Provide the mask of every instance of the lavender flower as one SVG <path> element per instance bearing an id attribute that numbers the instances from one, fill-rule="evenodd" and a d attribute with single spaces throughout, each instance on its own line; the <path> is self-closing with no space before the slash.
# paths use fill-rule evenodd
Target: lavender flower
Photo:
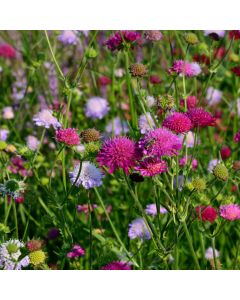
<path id="1" fill-rule="evenodd" d="M 214 248 L 210 247 L 206 250 L 205 254 L 205 258 L 208 260 L 212 260 L 214 258 L 213 249 Z M 220 252 L 219 251 L 215 249 L 215 255 L 217 259 L 220 255 Z"/>
<path id="2" fill-rule="evenodd" d="M 108 113 L 109 109 L 108 101 L 106 99 L 98 97 L 91 97 L 87 102 L 85 106 L 85 113 L 87 117 L 94 119 L 101 119 Z"/>
<path id="3" fill-rule="evenodd" d="M 63 30 L 59 36 L 58 35 L 58 40 L 62 42 L 65 45 L 76 45 L 77 43 L 77 37 L 75 33 L 73 32 L 75 31 L 69 30 Z"/>
<path id="4" fill-rule="evenodd" d="M 80 168 L 80 164 L 76 165 L 73 171 L 69 173 L 70 180 L 72 184 L 75 184 L 78 188 L 81 184 L 85 189 L 91 189 L 89 188 L 97 187 L 102 185 L 102 180 L 104 176 L 104 174 L 92 163 L 88 161 L 84 161 L 81 166 L 81 170 L 78 169 Z M 81 174 L 79 176 L 79 170 Z"/>
<path id="5" fill-rule="evenodd" d="M 61 125 L 58 121 L 56 117 L 53 116 L 53 112 L 52 111 L 47 109 L 43 109 L 35 115 L 34 114 L 33 120 L 37 126 L 41 126 L 46 128 L 50 128 L 50 126 L 52 126 L 56 129 L 60 127 L 61 127 Z"/>
<path id="6" fill-rule="evenodd" d="M 110 121 L 106 127 L 106 132 L 109 133 L 114 133 L 115 136 L 118 136 L 127 133 L 129 131 L 128 127 L 127 122 L 122 120 L 118 117 L 117 117 Z"/>
<path id="7" fill-rule="evenodd" d="M 144 134 L 148 132 L 152 129 L 155 129 L 156 127 L 153 119 L 150 113 L 148 111 L 147 114 L 143 114 L 139 117 L 138 124 L 141 133 Z"/>
<path id="8" fill-rule="evenodd" d="M 128 235 L 130 239 L 134 239 L 139 238 L 142 240 L 140 241 L 147 240 L 151 239 L 151 235 L 147 227 L 143 218 L 139 218 L 134 220 L 129 224 L 129 228 Z"/>
<path id="9" fill-rule="evenodd" d="M 157 214 L 157 209 L 156 204 L 152 203 L 154 204 L 149 204 L 147 205 L 145 210 L 147 214 L 148 214 L 152 216 L 156 216 Z M 160 207 L 160 214 L 166 214 L 168 212 L 167 209 L 161 206 Z"/>
<path id="10" fill-rule="evenodd" d="M 221 100 L 222 96 L 222 92 L 220 90 L 216 89 L 212 88 L 214 87 L 209 87 L 207 91 L 206 100 L 207 98 L 208 103 L 210 106 L 218 104 Z"/>
<path id="11" fill-rule="evenodd" d="M 40 143 L 40 142 L 35 136 L 31 135 L 30 134 L 27 138 L 27 145 L 30 150 L 35 151 L 37 150 Z"/>
<path id="12" fill-rule="evenodd" d="M 9 133 L 9 130 L 5 129 L 0 129 L 0 140 L 2 141 L 6 141 L 8 137 Z"/>

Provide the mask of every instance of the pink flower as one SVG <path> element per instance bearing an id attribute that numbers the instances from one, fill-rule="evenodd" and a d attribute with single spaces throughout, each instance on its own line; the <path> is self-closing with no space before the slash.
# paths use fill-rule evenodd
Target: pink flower
<path id="1" fill-rule="evenodd" d="M 187 97 L 186 101 L 187 103 L 186 102 L 187 106 L 187 109 L 195 108 L 197 104 L 197 98 L 193 95 L 191 95 Z M 180 102 L 180 106 L 183 107 L 185 106 L 184 99 L 181 99 Z"/>
<path id="2" fill-rule="evenodd" d="M 187 159 L 186 156 L 185 156 L 179 159 L 179 164 L 180 166 L 184 166 L 188 163 L 187 162 L 191 161 L 191 156 L 187 156 Z M 193 170 L 197 169 L 198 165 L 198 163 L 197 159 L 193 158 L 192 161 L 192 169 L 195 169 Z"/>
<path id="3" fill-rule="evenodd" d="M 196 212 L 198 219 L 202 220 L 204 222 L 209 221 L 210 223 L 214 222 L 217 217 L 217 213 L 216 209 L 211 206 L 197 206 L 196 208 Z"/>
<path id="4" fill-rule="evenodd" d="M 166 162 L 165 161 L 150 157 L 147 158 L 146 157 L 143 161 L 142 160 L 136 168 L 135 166 L 135 170 L 140 172 L 142 176 L 146 176 L 149 177 L 154 176 L 161 173 L 166 172 L 168 167 Z"/>
<path id="5" fill-rule="evenodd" d="M 71 251 L 67 253 L 67 257 L 70 258 L 75 258 L 83 256 L 85 254 L 85 250 L 83 248 L 82 249 L 80 245 L 76 244 L 75 244 L 71 250 Z"/>
<path id="6" fill-rule="evenodd" d="M 16 52 L 15 50 L 11 45 L 7 44 L 1 44 L 0 47 L 0 57 L 2 57 L 12 59 L 16 58 Z"/>
<path id="7" fill-rule="evenodd" d="M 112 51 L 119 50 L 121 50 L 124 46 L 124 41 L 131 44 L 136 41 L 137 41 L 141 38 L 141 34 L 139 32 L 133 31 L 120 31 L 122 32 L 117 32 L 112 36 L 105 42 L 105 45 L 107 45 L 108 49 Z"/>
<path id="8" fill-rule="evenodd" d="M 210 113 L 206 111 L 201 107 L 197 108 L 193 108 L 189 110 L 188 110 L 187 114 L 192 123 L 194 127 L 200 127 L 215 126 L 215 119 Z"/>
<path id="9" fill-rule="evenodd" d="M 164 156 L 170 156 L 177 155 L 179 150 L 182 148 L 182 142 L 180 138 L 166 128 L 157 128 L 157 129 L 150 131 L 138 142 L 138 146 L 140 150 L 141 150 L 143 155 L 151 156 L 155 156 L 159 157 Z"/>
<path id="10" fill-rule="evenodd" d="M 198 75 L 201 73 L 201 69 L 198 63 L 194 62 L 191 63 L 187 61 L 179 60 L 175 60 L 177 61 L 174 61 L 173 65 L 169 70 L 170 73 L 172 73 L 174 72 L 180 75 L 184 74 L 187 77 L 193 77 Z"/>
<path id="11" fill-rule="evenodd" d="M 164 120 L 162 125 L 165 127 L 178 134 L 181 133 L 185 133 L 191 130 L 192 126 L 191 120 L 183 113 L 177 112 L 175 112 L 170 115 Z"/>
<path id="12" fill-rule="evenodd" d="M 102 267 L 101 270 L 131 270 L 131 266 L 128 264 L 130 263 L 118 261 L 114 261 Z"/>
<path id="13" fill-rule="evenodd" d="M 240 206 L 237 204 L 228 204 L 224 205 L 221 205 L 220 208 L 220 216 L 223 218 L 231 221 L 236 220 L 240 218 Z"/>
<path id="14" fill-rule="evenodd" d="M 68 129 L 60 129 L 56 131 L 56 140 L 59 142 L 61 142 L 69 146 L 79 145 L 80 141 L 79 135 L 77 133 L 75 129 L 71 128 L 66 128 Z"/>
<path id="15" fill-rule="evenodd" d="M 126 137 L 116 137 L 106 141 L 103 145 L 98 154 L 96 159 L 100 166 L 105 166 L 109 168 L 109 173 L 113 173 L 115 169 L 122 169 L 127 174 L 129 174 L 129 169 L 136 165 L 136 160 L 139 156 L 137 150 L 135 142 Z"/>
<path id="16" fill-rule="evenodd" d="M 225 160 L 231 156 L 231 149 L 227 146 L 223 146 L 220 152 L 221 153 L 221 157 L 224 161 Z"/>
<path id="17" fill-rule="evenodd" d="M 234 138 L 235 143 L 236 142 L 240 142 L 240 129 L 235 135 Z"/>

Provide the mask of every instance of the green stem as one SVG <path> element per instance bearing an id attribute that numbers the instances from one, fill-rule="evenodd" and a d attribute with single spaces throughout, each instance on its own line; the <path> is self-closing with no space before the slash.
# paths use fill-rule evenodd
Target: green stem
<path id="1" fill-rule="evenodd" d="M 18 222 L 17 215 L 16 204 L 14 200 L 13 201 L 13 212 L 14 216 L 15 228 L 16 239 L 18 239 Z"/>

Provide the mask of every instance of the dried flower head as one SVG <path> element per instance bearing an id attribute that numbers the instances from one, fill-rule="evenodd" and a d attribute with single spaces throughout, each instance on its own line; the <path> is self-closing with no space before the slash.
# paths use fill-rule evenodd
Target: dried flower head
<path id="1" fill-rule="evenodd" d="M 228 170 L 224 164 L 220 163 L 216 165 L 213 169 L 213 175 L 217 178 L 221 180 L 226 181 L 228 179 L 229 175 Z"/>
<path id="2" fill-rule="evenodd" d="M 83 141 L 83 142 L 88 143 L 98 141 L 100 138 L 100 132 L 94 128 L 90 128 L 85 130 L 81 132 L 81 137 Z"/>
<path id="3" fill-rule="evenodd" d="M 136 64 L 132 64 L 129 69 L 132 76 L 135 77 L 142 77 L 146 75 L 147 73 L 147 68 L 141 63 L 134 63 Z"/>

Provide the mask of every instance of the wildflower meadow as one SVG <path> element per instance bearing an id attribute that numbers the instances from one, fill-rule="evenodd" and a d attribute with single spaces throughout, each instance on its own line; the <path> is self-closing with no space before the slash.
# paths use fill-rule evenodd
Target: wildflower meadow
<path id="1" fill-rule="evenodd" d="M 130 270 L 232 270 L 240 268 L 240 174 L 240 30 L 195 30 L 191 31 L 149 30 L 76 30 L 20 31 L 0 31 L 0 270 Z"/>

